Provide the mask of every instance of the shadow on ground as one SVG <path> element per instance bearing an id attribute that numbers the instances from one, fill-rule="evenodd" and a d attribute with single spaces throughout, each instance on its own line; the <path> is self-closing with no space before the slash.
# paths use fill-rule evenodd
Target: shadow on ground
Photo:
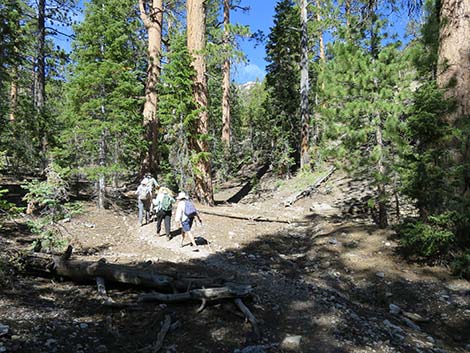
<path id="1" fill-rule="evenodd" d="M 291 225 L 276 233 L 260 235 L 256 240 L 240 248 L 221 251 L 202 259 L 195 259 L 184 263 L 124 264 L 131 268 L 141 267 L 149 271 L 174 275 L 223 276 L 236 282 L 257 284 L 255 295 L 247 304 L 260 322 L 264 338 L 258 339 L 253 335 L 251 327 L 237 311 L 232 303 L 210 305 L 201 313 L 195 313 L 200 303 L 165 304 L 161 303 L 141 304 L 125 309 L 111 308 L 103 305 L 97 295 L 94 283 L 73 283 L 59 278 L 47 279 L 21 275 L 15 272 L 5 280 L 6 284 L 0 293 L 0 324 L 9 326 L 8 334 L 0 336 L 0 343 L 10 352 L 146 352 L 148 347 L 155 342 L 165 315 L 170 315 L 172 322 L 180 321 L 180 327 L 166 335 L 163 352 L 233 352 L 244 347 L 263 345 L 257 352 L 283 352 L 279 345 L 287 336 L 301 336 L 299 352 L 365 352 L 373 350 L 380 352 L 436 352 L 443 347 L 449 352 L 460 352 L 465 343 L 465 333 L 470 332 L 470 324 L 462 314 L 451 321 L 434 322 L 449 310 L 457 311 L 467 309 L 467 303 L 452 302 L 448 305 L 444 300 L 465 295 L 457 290 L 446 290 L 446 296 L 436 293 L 436 288 L 444 288 L 437 283 L 412 282 L 400 276 L 380 277 L 375 269 L 352 272 L 341 253 L 339 256 L 335 242 L 342 242 L 344 252 L 364 246 L 363 242 L 348 240 L 348 234 L 360 232 L 372 237 L 376 230 L 374 226 L 358 224 L 339 225 L 329 232 L 321 229 L 322 217 L 312 215 L 306 224 Z M 135 302 L 139 293 L 146 289 L 119 286 L 108 288 L 108 294 L 118 302 Z M 389 306 L 393 303 L 427 319 L 413 328 L 403 317 L 389 313 Z M 1 245 L 7 249 L 18 245 L 15 240 L 24 238 L 24 228 L 13 228 L 5 231 Z M 82 254 L 87 254 L 88 249 L 79 249 Z M 431 344 L 427 336 L 432 336 L 435 342 Z"/>

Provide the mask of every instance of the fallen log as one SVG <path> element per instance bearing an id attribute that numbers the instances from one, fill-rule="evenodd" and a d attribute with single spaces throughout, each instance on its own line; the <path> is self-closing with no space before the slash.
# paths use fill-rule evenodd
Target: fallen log
<path id="1" fill-rule="evenodd" d="M 283 223 L 287 223 L 289 224 L 297 220 L 291 219 L 275 218 L 262 216 L 258 215 L 249 216 L 233 214 L 226 213 L 218 211 L 202 209 L 197 210 L 203 214 L 213 215 L 223 217 L 230 218 L 234 219 L 247 220 L 255 222 L 264 222 Z"/>
<path id="2" fill-rule="evenodd" d="M 51 274 L 79 281 L 96 282 L 98 293 L 104 301 L 103 305 L 119 308 L 131 307 L 137 305 L 133 303 L 116 303 L 107 294 L 105 282 L 129 284 L 167 291 L 173 291 L 173 293 L 164 293 L 154 292 L 141 295 L 137 301 L 142 302 L 157 301 L 171 303 L 198 300 L 202 302 L 198 312 L 202 311 L 208 302 L 216 302 L 232 300 L 250 322 L 257 337 L 261 335 L 255 317 L 245 305 L 241 299 L 253 295 L 253 285 L 228 282 L 220 278 L 188 277 L 183 278 L 157 273 L 147 266 L 143 268 L 137 268 L 124 265 L 110 264 L 104 259 L 94 262 L 90 262 L 70 259 L 73 250 L 70 245 L 63 255 L 50 257 L 29 255 L 22 259 L 25 269 L 36 273 Z M 170 328 L 171 321 L 165 316 L 165 321 L 155 343 L 149 349 L 156 353 L 161 349 L 164 338 Z"/>
<path id="3" fill-rule="evenodd" d="M 168 303 L 175 302 L 179 302 L 191 300 L 199 300 L 212 301 L 245 297 L 250 296 L 254 288 L 250 285 L 246 285 L 228 284 L 223 287 L 209 288 L 193 289 L 186 292 L 170 294 L 158 293 L 155 292 L 143 294 L 139 297 L 139 301 L 147 302 L 154 301 L 159 301 Z"/>
<path id="4" fill-rule="evenodd" d="M 326 174 L 320 177 L 311 185 L 308 188 L 301 191 L 287 198 L 283 203 L 284 207 L 289 207 L 302 198 L 306 197 L 311 195 L 314 190 L 316 189 L 333 174 L 336 169 L 336 167 L 331 167 Z"/>
<path id="5" fill-rule="evenodd" d="M 188 288 L 215 287 L 223 285 L 226 281 L 222 278 L 198 277 L 180 277 L 157 273 L 154 269 L 147 267 L 143 268 L 126 265 L 107 263 L 105 259 L 93 262 L 89 261 L 75 260 L 69 259 L 73 248 L 69 247 L 64 255 L 50 257 L 31 255 L 23 257 L 22 261 L 27 272 L 30 272 L 41 275 L 54 275 L 80 282 L 95 282 L 98 277 L 102 278 L 102 281 L 108 283 L 117 283 L 126 284 L 168 291 L 182 290 L 186 291 Z"/>

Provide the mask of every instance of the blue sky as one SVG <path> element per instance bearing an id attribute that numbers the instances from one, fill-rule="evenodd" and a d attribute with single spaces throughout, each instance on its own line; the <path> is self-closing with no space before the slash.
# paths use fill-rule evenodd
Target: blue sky
<path id="1" fill-rule="evenodd" d="M 244 12 L 240 10 L 231 12 L 231 22 L 244 25 L 248 25 L 253 33 L 260 30 L 266 35 L 269 35 L 269 30 L 273 23 L 274 9 L 278 0 L 242 0 L 240 6 L 250 6 L 249 12 Z M 233 79 L 238 83 L 244 83 L 249 81 L 262 80 L 265 75 L 265 69 L 266 63 L 264 59 L 265 55 L 264 43 L 255 43 L 255 41 L 245 39 L 240 41 L 241 50 L 245 53 L 248 60 L 247 64 L 237 64 L 233 65 Z M 55 38 L 56 44 L 70 51 L 71 43 L 71 39 L 61 36 Z M 77 22 L 83 20 L 83 13 L 80 13 L 74 18 Z M 79 1 L 79 3 L 83 9 L 83 0 Z M 63 31 L 71 33 L 70 29 Z"/>
<path id="2" fill-rule="evenodd" d="M 266 35 L 268 35 L 273 24 L 274 8 L 278 0 L 259 0 L 255 1 L 243 0 L 240 6 L 249 6 L 250 10 L 244 14 L 242 11 L 233 11 L 231 14 L 231 22 L 249 26 L 253 33 L 260 30 Z M 258 43 L 258 46 L 254 41 L 246 40 L 240 42 L 242 51 L 246 54 L 248 61 L 246 64 L 238 64 L 234 65 L 233 77 L 236 82 L 243 83 L 250 81 L 261 80 L 265 77 L 265 69 L 266 63 L 264 59 L 265 53 L 264 43 Z"/>
<path id="3" fill-rule="evenodd" d="M 231 22 L 235 24 L 248 25 L 252 33 L 262 31 L 267 37 L 273 24 L 273 19 L 276 5 L 279 0 L 242 0 L 240 6 L 248 6 L 250 9 L 246 13 L 240 10 L 231 12 Z M 249 81 L 262 80 L 266 74 L 265 69 L 266 65 L 265 56 L 265 43 L 256 43 L 255 41 L 246 39 L 240 39 L 240 48 L 245 54 L 247 59 L 247 63 L 238 63 L 231 66 L 233 70 L 232 79 L 238 83 L 245 83 Z M 389 31 L 398 32 L 403 41 L 404 31 L 408 19 L 406 15 L 406 10 L 402 9 L 401 13 L 388 12 L 387 14 L 390 21 Z M 70 50 L 70 40 L 59 36 L 56 39 L 58 45 Z M 83 15 L 81 12 L 75 19 L 79 21 L 83 19 Z M 83 4 L 84 0 L 80 0 L 79 3 Z"/>

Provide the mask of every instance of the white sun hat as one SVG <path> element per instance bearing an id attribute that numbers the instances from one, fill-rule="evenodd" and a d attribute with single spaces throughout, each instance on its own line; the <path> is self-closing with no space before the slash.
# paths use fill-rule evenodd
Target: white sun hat
<path id="1" fill-rule="evenodd" d="M 177 200 L 188 199 L 188 197 L 186 193 L 184 192 L 180 192 L 177 196 L 176 198 Z"/>

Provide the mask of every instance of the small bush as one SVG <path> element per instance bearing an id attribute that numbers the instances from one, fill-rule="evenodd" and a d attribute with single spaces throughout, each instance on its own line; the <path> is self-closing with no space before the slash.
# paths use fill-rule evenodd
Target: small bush
<path id="1" fill-rule="evenodd" d="M 452 262 L 451 267 L 454 274 L 462 277 L 468 279 L 470 279 L 470 252 L 468 252 L 464 254 L 459 256 Z"/>
<path id="2" fill-rule="evenodd" d="M 449 248 L 455 240 L 455 235 L 453 231 L 455 224 L 455 214 L 450 212 L 435 216 L 430 216 L 427 223 L 419 220 L 407 220 L 398 227 L 398 233 L 400 237 L 400 244 L 407 255 L 415 255 L 431 259 L 447 254 Z"/>
<path id="3" fill-rule="evenodd" d="M 28 208 L 33 216 L 28 225 L 32 233 L 38 236 L 33 245 L 34 250 L 44 249 L 49 252 L 61 251 L 66 247 L 67 242 L 63 237 L 56 223 L 60 220 L 81 212 L 81 206 L 77 203 L 65 203 L 68 199 L 67 184 L 53 166 L 47 170 L 47 181 L 34 181 L 27 183 L 23 186 L 28 192 L 23 199 L 28 202 Z"/>
<path id="4" fill-rule="evenodd" d="M 6 267 L 3 259 L 1 257 L 0 259 L 0 286 L 4 287 L 6 280 L 5 267 Z"/>
<path id="5" fill-rule="evenodd" d="M 0 189 L 0 229 L 2 228 L 2 224 L 5 219 L 9 216 L 15 215 L 16 214 L 22 210 L 22 208 L 16 206 L 12 203 L 4 199 L 3 200 L 3 195 L 9 192 L 8 191 L 7 189 Z"/>

